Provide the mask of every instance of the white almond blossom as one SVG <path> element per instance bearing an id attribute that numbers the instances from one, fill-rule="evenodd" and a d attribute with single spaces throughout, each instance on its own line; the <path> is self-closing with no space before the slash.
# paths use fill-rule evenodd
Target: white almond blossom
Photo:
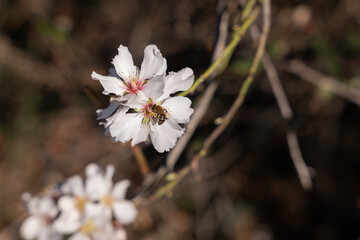
<path id="1" fill-rule="evenodd" d="M 191 100 L 185 97 L 178 96 L 170 98 L 170 94 L 180 91 L 184 91 L 192 86 L 194 79 L 193 71 L 188 67 L 178 72 L 171 72 L 167 77 L 160 76 L 153 79 L 154 83 L 158 82 L 163 84 L 156 84 L 162 87 L 155 87 L 146 93 L 141 92 L 132 96 L 120 107 L 114 108 L 111 104 L 108 108 L 98 111 L 99 116 L 106 116 L 110 115 L 103 124 L 105 126 L 106 132 L 112 136 L 114 141 L 128 142 L 132 140 L 131 144 L 135 145 L 146 140 L 150 137 L 155 149 L 159 152 L 169 151 L 175 144 L 177 140 L 184 132 L 184 128 L 178 124 L 188 123 L 193 112 L 193 108 L 190 108 Z"/>
<path id="2" fill-rule="evenodd" d="M 29 193 L 24 193 L 23 197 L 30 215 L 22 224 L 20 228 L 20 234 L 23 239 L 28 240 L 38 239 L 39 240 L 57 240 L 62 238 L 54 229 L 52 223 L 58 213 L 58 210 L 52 198 L 48 196 L 40 197 L 32 197 Z"/>
<path id="3" fill-rule="evenodd" d="M 111 219 L 113 215 L 120 223 L 124 225 L 132 223 L 135 219 L 137 215 L 137 209 L 131 201 L 125 199 L 126 191 L 130 185 L 130 181 L 126 179 L 118 182 L 114 186 L 112 180 L 114 172 L 114 168 L 112 165 L 108 165 L 104 174 L 96 164 L 92 164 L 87 167 L 86 171 L 87 179 L 86 188 L 89 198 L 94 201 L 98 201 L 98 203 L 107 218 Z"/>
<path id="4" fill-rule="evenodd" d="M 144 59 L 141 65 L 140 73 L 134 64 L 132 57 L 127 48 L 121 45 L 118 49 L 119 53 L 113 60 L 114 69 L 110 69 L 110 76 L 103 76 L 93 72 L 92 78 L 100 81 L 104 89 L 103 93 L 107 95 L 112 94 L 110 105 L 106 108 L 97 111 L 98 119 L 105 119 L 100 124 L 105 126 L 105 134 L 111 136 L 114 141 L 126 142 L 130 141 L 133 146 L 141 142 L 149 140 L 153 143 L 155 149 L 159 152 L 169 151 L 175 145 L 177 140 L 184 132 L 184 128 L 178 124 L 184 124 L 188 122 L 193 111 L 190 107 L 191 103 L 190 99 L 183 97 L 170 97 L 171 94 L 189 89 L 192 85 L 194 81 L 193 71 L 189 68 L 185 68 L 178 72 L 171 72 L 166 76 L 166 60 L 162 56 L 158 48 L 154 45 L 147 46 L 144 51 Z"/>
<path id="5" fill-rule="evenodd" d="M 117 183 L 113 186 L 112 178 L 114 174 L 115 169 L 113 165 L 108 165 L 104 173 L 97 164 L 89 164 L 86 168 L 86 179 L 85 186 L 79 176 L 75 176 L 67 180 L 62 187 L 63 192 L 69 194 L 61 197 L 58 202 L 59 208 L 62 212 L 54 224 L 56 230 L 64 234 L 71 234 L 78 231 L 77 236 L 85 237 L 84 233 L 90 229 L 88 224 L 103 224 L 102 228 L 106 228 L 106 235 L 119 234 L 118 232 L 112 230 L 108 225 L 112 225 L 112 220 L 113 216 L 123 225 L 133 223 L 137 214 L 137 210 L 132 202 L 125 199 L 126 191 L 130 184 L 129 180 L 123 180 Z M 102 214 L 97 216 L 97 223 L 88 217 L 94 218 L 98 211 Z M 100 234 L 97 230 L 96 235 Z M 120 233 L 122 228 L 119 228 Z M 98 218 L 104 218 L 102 220 Z"/>
<path id="6" fill-rule="evenodd" d="M 23 198 L 26 204 L 30 216 L 25 220 L 20 229 L 20 233 L 23 239 L 28 240 L 58 240 L 62 239 L 77 240 L 126 240 L 127 236 L 123 225 L 133 223 L 137 215 L 137 209 L 131 201 L 125 199 L 126 192 L 130 184 L 129 180 L 123 180 L 113 184 L 112 180 L 115 170 L 114 165 L 108 165 L 103 172 L 97 164 L 89 164 L 86 168 L 86 178 L 84 182 L 78 175 L 69 178 L 60 186 L 43 197 L 33 197 L 29 194 L 24 194 Z"/>
<path id="7" fill-rule="evenodd" d="M 76 175 L 76 176 L 71 177 L 61 186 L 61 190 L 65 194 L 59 198 L 58 202 L 58 206 L 61 213 L 54 223 L 54 228 L 59 232 L 63 234 L 70 234 L 76 231 L 80 228 L 82 220 L 84 213 L 85 204 L 89 202 L 88 196 L 85 190 L 85 187 L 83 181 L 80 176 Z"/>
<path id="8" fill-rule="evenodd" d="M 99 204 L 87 202 L 84 207 L 84 214 L 79 228 L 74 234 L 69 237 L 69 240 L 111 240 L 115 239 L 116 235 L 120 233 L 123 234 L 122 236 L 125 236 L 125 238 L 120 238 L 120 240 L 124 239 L 125 240 L 126 238 L 126 234 L 124 235 L 124 231 L 121 227 L 119 230 L 115 230 L 113 226 L 111 221 L 110 221 L 105 217 L 101 207 Z"/>
<path id="9" fill-rule="evenodd" d="M 125 100 L 129 96 L 136 94 L 140 91 L 146 92 L 153 88 L 152 78 L 156 76 L 160 76 L 165 74 L 167 67 L 166 59 L 162 55 L 159 49 L 154 45 L 147 46 L 144 51 L 144 58 L 140 70 L 134 64 L 133 59 L 127 47 L 121 45 L 118 49 L 118 55 L 115 56 L 112 63 L 116 69 L 110 69 L 110 76 L 104 76 L 94 72 L 91 75 L 94 80 L 99 80 L 104 89 L 103 94 L 107 95 L 112 94 L 120 97 L 127 96 L 120 99 Z"/>

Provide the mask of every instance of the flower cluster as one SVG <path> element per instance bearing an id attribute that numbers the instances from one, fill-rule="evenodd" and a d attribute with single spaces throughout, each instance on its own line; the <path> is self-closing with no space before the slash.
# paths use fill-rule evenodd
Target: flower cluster
<path id="1" fill-rule="evenodd" d="M 166 60 L 155 45 L 150 45 L 145 48 L 144 53 L 144 58 L 140 70 L 135 66 L 131 55 L 127 47 L 120 45 L 118 52 L 112 62 L 115 68 L 109 70 L 109 76 L 104 76 L 94 72 L 91 74 L 93 79 L 100 81 L 104 89 L 103 94 L 111 96 L 110 101 L 110 105 L 106 108 L 97 111 L 99 118 L 106 120 L 101 123 L 105 128 L 106 134 L 111 136 L 114 141 L 126 142 L 130 141 L 133 146 L 143 141 L 150 140 L 158 152 L 168 151 L 173 148 L 177 140 L 184 132 L 184 128 L 180 125 L 189 122 L 193 109 L 190 108 L 191 100 L 185 97 L 178 96 L 172 97 L 171 94 L 189 89 L 192 85 L 194 81 L 193 71 L 189 68 L 185 68 L 177 72 L 171 72 L 166 75 L 167 64 Z"/>
<path id="2" fill-rule="evenodd" d="M 125 199 L 125 195 L 130 183 L 128 180 L 123 180 L 113 184 L 112 179 L 114 172 L 114 166 L 108 165 L 104 173 L 96 164 L 91 164 L 86 167 L 86 179 L 84 183 L 79 175 L 71 177 L 58 187 L 45 196 L 37 197 L 33 197 L 26 192 L 23 197 L 28 211 L 30 215 L 23 223 L 20 229 L 21 237 L 27 240 L 37 239 L 42 240 L 59 240 L 65 238 L 71 240 L 126 240 L 126 232 L 122 226 L 133 222 L 137 214 L 137 210 L 132 202 Z"/>

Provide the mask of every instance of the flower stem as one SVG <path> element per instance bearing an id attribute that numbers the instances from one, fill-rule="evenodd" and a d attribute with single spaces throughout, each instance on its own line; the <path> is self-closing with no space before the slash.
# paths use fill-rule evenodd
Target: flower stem
<path id="1" fill-rule="evenodd" d="M 164 196 L 165 195 L 171 197 L 173 188 L 179 184 L 188 174 L 190 171 L 190 167 L 188 166 L 186 167 L 185 167 L 178 172 L 176 176 L 173 180 L 168 182 L 165 186 L 161 187 L 153 196 L 152 198 L 157 199 L 158 199 Z"/>
<path id="2" fill-rule="evenodd" d="M 235 101 L 225 116 L 222 120 L 220 125 L 212 132 L 203 145 L 203 147 L 197 155 L 193 159 L 192 163 L 193 169 L 197 169 L 198 165 L 198 161 L 205 156 L 209 148 L 218 137 L 226 128 L 230 122 L 233 118 L 237 111 L 244 101 L 247 92 L 253 81 L 255 73 L 257 69 L 264 54 L 264 52 L 270 27 L 270 0 L 263 0 L 263 6 L 264 22 L 263 27 L 255 57 L 253 60 L 247 77 L 243 83 L 238 95 Z"/>
<path id="3" fill-rule="evenodd" d="M 194 92 L 200 84 L 206 80 L 211 74 L 213 74 L 220 69 L 225 69 L 225 67 L 228 63 L 228 61 L 230 58 L 235 48 L 243 37 L 246 32 L 257 17 L 259 13 L 259 8 L 255 8 L 249 16 L 240 27 L 236 26 L 234 28 L 235 30 L 233 34 L 233 38 L 232 40 L 227 46 L 224 51 L 214 63 L 210 65 L 210 67 L 196 80 L 191 88 L 177 95 L 181 96 L 185 96 L 189 94 Z"/>
<path id="4" fill-rule="evenodd" d="M 137 145 L 133 146 L 132 147 L 131 142 L 128 142 L 128 145 L 134 155 L 139 166 L 141 172 L 144 177 L 147 177 L 150 171 L 149 164 L 148 166 L 147 160 L 141 148 L 138 146 Z"/>

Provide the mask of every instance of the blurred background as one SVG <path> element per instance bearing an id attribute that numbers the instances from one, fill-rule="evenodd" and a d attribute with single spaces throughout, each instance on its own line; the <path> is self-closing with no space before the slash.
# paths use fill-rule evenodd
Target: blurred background
<path id="1" fill-rule="evenodd" d="M 176 188 L 172 199 L 165 198 L 140 208 L 140 214 L 134 225 L 127 227 L 130 239 L 237 239 L 263 240 L 280 239 L 360 239 L 360 110 L 358 105 L 338 96 L 329 90 L 307 82 L 292 71 L 289 64 L 291 60 L 298 59 L 310 67 L 341 82 L 354 89 L 360 88 L 360 0 L 318 0 L 292 1 L 278 0 L 272 2 L 272 24 L 267 49 L 278 70 L 283 85 L 295 114 L 294 122 L 305 161 L 315 171 L 313 190 L 306 191 L 302 188 L 290 156 L 286 140 L 286 123 L 282 118 L 263 67 L 258 72 L 244 104 L 231 124 L 210 150 L 210 155 L 201 162 L 202 182 L 190 176 Z M 137 65 L 141 64 L 144 46 L 155 43 L 168 61 L 168 71 L 176 71 L 190 66 L 198 77 L 209 65 L 216 40 L 218 20 L 216 0 L 124 0 L 120 1 L 112 0 L 1 0 L 0 5 L 0 212 L 0 240 L 19 239 L 17 231 L 20 223 L 26 216 L 20 194 L 26 191 L 35 195 L 74 174 L 84 175 L 84 166 L 95 161 L 102 166 L 111 163 L 116 166 L 116 180 L 127 177 L 132 180 L 129 197 L 134 196 L 143 181 L 132 153 L 124 144 L 111 142 L 96 119 L 95 111 L 98 107 L 85 91 L 85 85 L 105 101 L 101 85 L 89 77 L 93 70 L 105 76 L 120 43 L 128 46 Z M 225 114 L 234 100 L 251 63 L 256 48 L 248 34 L 237 48 L 229 66 L 220 78 L 221 83 L 206 115 L 200 124 L 179 162 L 179 168 L 188 162 L 215 126 L 214 119 Z M 153 170 L 165 164 L 166 154 L 158 154 L 151 145 L 142 143 L 142 147 Z M 242 9 L 233 2 L 232 14 L 240 13 Z M 190 97 L 196 102 L 200 95 L 196 94 Z"/>

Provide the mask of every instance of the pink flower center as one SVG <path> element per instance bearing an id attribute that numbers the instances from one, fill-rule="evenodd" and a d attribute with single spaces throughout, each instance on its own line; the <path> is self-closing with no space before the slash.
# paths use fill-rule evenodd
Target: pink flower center
<path id="1" fill-rule="evenodd" d="M 143 107 L 141 112 L 142 112 L 144 117 L 149 117 L 149 118 L 153 116 L 154 112 L 153 114 L 152 108 L 153 104 L 152 102 L 149 102 Z"/>
<path id="2" fill-rule="evenodd" d="M 136 94 L 145 87 L 143 86 L 144 82 L 144 81 L 139 79 L 139 77 L 138 79 L 137 77 L 132 79 L 128 82 L 126 82 L 126 91 L 130 93 L 131 94 Z"/>

